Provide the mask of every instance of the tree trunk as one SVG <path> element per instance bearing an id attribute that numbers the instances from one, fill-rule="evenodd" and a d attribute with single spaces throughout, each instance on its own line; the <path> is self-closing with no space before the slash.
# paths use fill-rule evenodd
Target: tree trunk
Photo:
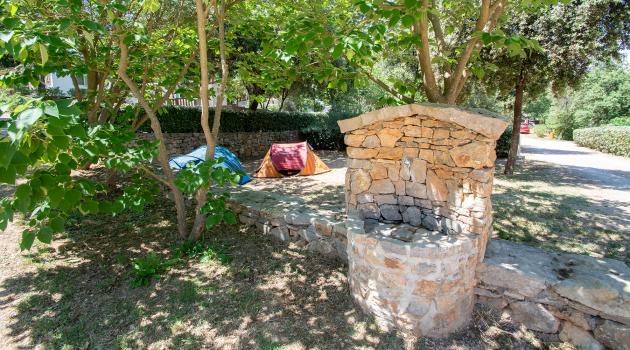
<path id="1" fill-rule="evenodd" d="M 203 0 L 196 0 L 197 20 L 197 26 L 200 44 L 200 60 L 202 85 L 200 89 L 200 95 L 202 102 L 202 126 L 207 145 L 206 160 L 214 158 L 216 141 L 217 140 L 220 127 L 220 119 L 222 111 L 224 95 L 228 77 L 228 67 L 226 58 L 225 35 L 224 21 L 225 15 L 225 1 L 222 0 L 220 6 L 216 3 L 220 0 L 214 0 L 213 2 L 217 24 L 219 31 L 219 35 L 221 70 L 221 82 L 218 89 L 212 131 L 210 131 L 208 119 L 208 79 L 207 56 L 207 45 L 205 27 L 206 19 L 203 4 Z M 201 212 L 201 208 L 206 204 L 208 193 L 208 188 L 205 184 L 196 192 L 196 200 L 195 217 L 192 230 L 189 236 L 189 240 L 198 240 L 205 229 L 205 225 L 206 215 Z"/>
<path id="2" fill-rule="evenodd" d="M 251 101 L 249 106 L 249 110 L 256 111 L 259 105 L 259 102 L 255 99 Z"/>
<path id="3" fill-rule="evenodd" d="M 134 97 L 138 100 L 138 104 L 142 107 L 149 118 L 154 137 L 159 141 L 158 148 L 158 160 L 166 179 L 164 179 L 152 173 L 154 177 L 168 187 L 172 192 L 177 214 L 177 224 L 179 235 L 184 238 L 187 236 L 186 214 L 185 199 L 182 192 L 175 184 L 175 177 L 169 165 L 169 155 L 165 145 L 165 139 L 157 116 L 134 81 L 127 75 L 128 61 L 128 49 L 124 42 L 124 35 L 120 36 L 118 43 L 120 50 L 120 61 L 118 69 L 118 75 L 129 88 Z"/>
<path id="4" fill-rule="evenodd" d="M 524 67 L 521 67 L 518 80 L 515 89 L 515 96 L 513 114 L 513 129 L 510 147 L 504 171 L 504 174 L 508 175 L 512 175 L 516 161 L 520 140 L 520 126 L 522 118 L 523 97 L 524 93 L 526 79 L 524 69 Z"/>
<path id="5" fill-rule="evenodd" d="M 284 104 L 288 96 L 289 92 L 289 90 L 287 89 L 283 89 L 282 92 L 281 97 L 281 101 L 278 112 L 279 111 L 282 111 Z"/>

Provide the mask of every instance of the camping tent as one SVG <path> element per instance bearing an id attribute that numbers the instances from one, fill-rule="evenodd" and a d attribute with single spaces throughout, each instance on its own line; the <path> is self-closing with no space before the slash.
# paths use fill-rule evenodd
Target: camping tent
<path id="1" fill-rule="evenodd" d="M 267 153 L 258 169 L 253 175 L 255 177 L 281 177 L 295 175 L 304 176 L 320 174 L 331 170 L 313 151 L 311 147 L 304 141 L 299 143 L 277 144 L 273 144 Z"/>
<path id="2" fill-rule="evenodd" d="M 234 172 L 242 172 L 239 184 L 244 185 L 252 180 L 250 176 L 246 174 L 246 172 L 236 155 L 224 147 L 217 145 L 215 148 L 215 152 L 214 159 L 223 158 L 223 162 L 216 165 L 217 166 L 229 169 Z M 194 164 L 198 164 L 204 161 L 207 146 L 201 146 L 189 153 L 188 154 L 175 157 L 169 160 L 169 166 L 173 169 L 183 169 L 191 163 Z"/>

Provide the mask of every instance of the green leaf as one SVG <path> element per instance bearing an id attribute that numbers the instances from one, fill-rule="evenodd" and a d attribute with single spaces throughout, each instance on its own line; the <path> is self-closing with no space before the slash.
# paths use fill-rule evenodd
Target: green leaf
<path id="1" fill-rule="evenodd" d="M 484 75 L 485 77 L 485 72 L 483 68 L 479 67 L 472 67 L 471 69 L 474 75 L 479 79 L 483 79 Z"/>
<path id="2" fill-rule="evenodd" d="M 415 20 L 413 16 L 407 15 L 406 15 L 402 17 L 402 22 L 403 26 L 408 27 L 412 26 Z"/>
<path id="3" fill-rule="evenodd" d="M 340 57 L 343 53 L 344 49 L 344 45 L 341 43 L 340 43 L 335 46 L 333 51 L 332 54 L 333 59 L 336 59 Z"/>
<path id="4" fill-rule="evenodd" d="M 29 230 L 25 230 L 22 234 L 22 238 L 20 244 L 20 249 L 23 250 L 28 250 L 32 247 L 36 235 L 34 231 Z"/>
<path id="5" fill-rule="evenodd" d="M 84 214 L 93 214 L 98 212 L 99 206 L 98 202 L 95 201 L 91 199 L 89 199 L 81 203 L 80 207 L 80 211 Z"/>
<path id="6" fill-rule="evenodd" d="M 41 58 L 41 64 L 42 66 L 46 64 L 48 60 L 48 52 L 47 48 L 44 44 L 40 43 L 39 45 L 39 49 Z"/>
<path id="7" fill-rule="evenodd" d="M 80 23 L 88 29 L 94 32 L 97 32 L 102 34 L 106 32 L 105 27 L 98 23 L 90 20 L 84 20 Z M 84 32 L 84 36 L 88 34 L 92 35 L 92 33 Z"/>
<path id="8" fill-rule="evenodd" d="M 17 150 L 15 146 L 8 142 L 0 142 L 0 168 L 7 168 L 11 162 L 13 158 L 13 157 Z"/>
<path id="9" fill-rule="evenodd" d="M 218 214 L 207 216 L 206 223 L 207 228 L 210 228 L 220 223 L 222 219 L 222 215 Z"/>
<path id="10" fill-rule="evenodd" d="M 47 103 L 44 107 L 44 113 L 49 116 L 55 117 L 59 117 L 59 109 L 56 104 L 52 103 Z"/>
<path id="11" fill-rule="evenodd" d="M 50 203 L 53 208 L 58 207 L 64 198 L 64 190 L 60 187 L 53 187 L 48 190 L 47 194 L 49 198 L 50 202 Z"/>
<path id="12" fill-rule="evenodd" d="M 395 15 L 391 17 L 388 24 L 390 27 L 394 27 L 399 21 L 400 20 L 400 16 L 399 15 Z"/>
<path id="13" fill-rule="evenodd" d="M 68 134 L 75 137 L 80 138 L 87 138 L 87 134 L 85 130 L 85 128 L 80 125 L 74 125 L 68 130 Z"/>
<path id="14" fill-rule="evenodd" d="M 50 220 L 49 224 L 55 234 L 56 233 L 63 232 L 65 228 L 64 225 L 65 225 L 65 221 L 63 218 L 59 217 L 56 217 L 51 219 Z"/>
<path id="15" fill-rule="evenodd" d="M 73 100 L 68 99 L 64 99 L 66 100 L 61 100 L 55 101 L 56 104 L 58 108 L 59 114 L 65 116 L 79 116 L 81 112 L 81 110 L 75 105 Z"/>
<path id="16" fill-rule="evenodd" d="M 234 213 L 230 211 L 228 211 L 224 213 L 224 218 L 223 218 L 225 222 L 231 225 L 233 225 L 237 223 L 237 221 L 236 217 Z"/>
<path id="17" fill-rule="evenodd" d="M 0 32 L 0 41 L 7 43 L 11 40 L 14 34 L 14 31 L 9 31 L 7 32 Z"/>
<path id="18" fill-rule="evenodd" d="M 112 213 L 112 203 L 108 201 L 102 201 L 100 202 L 99 203 L 99 209 L 98 207 L 99 212 L 104 213 Z"/>
<path id="19" fill-rule="evenodd" d="M 405 7 L 410 9 L 415 7 L 418 6 L 419 2 L 420 1 L 414 0 L 405 0 L 404 3 L 404 5 Z"/>
<path id="20" fill-rule="evenodd" d="M 27 211 L 31 203 L 31 187 L 27 184 L 23 184 L 18 186 L 17 186 L 14 194 L 16 199 L 15 204 L 16 208 L 21 211 Z"/>
<path id="21" fill-rule="evenodd" d="M 4 183 L 8 184 L 13 185 L 15 184 L 16 176 L 16 170 L 15 166 L 11 165 L 10 165 L 6 168 L 0 168 L 0 183 Z"/>
<path id="22" fill-rule="evenodd" d="M 75 189 L 70 189 L 72 190 L 67 191 L 65 195 L 65 202 L 67 202 L 70 207 L 71 207 L 77 204 L 80 200 L 82 196 L 82 194 L 79 190 Z"/>
<path id="23" fill-rule="evenodd" d="M 43 226 L 37 233 L 37 239 L 43 243 L 48 244 L 50 244 L 52 240 L 53 230 L 52 228 L 48 226 Z"/>
<path id="24" fill-rule="evenodd" d="M 52 143 L 54 145 L 58 148 L 61 149 L 66 149 L 70 147 L 71 139 L 70 137 L 66 136 L 53 136 Z"/>
<path id="25" fill-rule="evenodd" d="M 160 2 L 157 0 L 145 0 L 142 5 L 142 8 L 147 11 L 152 13 L 157 11 L 160 7 Z"/>
<path id="26" fill-rule="evenodd" d="M 34 107 L 25 110 L 20 113 L 16 119 L 15 124 L 18 129 L 28 128 L 37 122 L 43 115 L 43 109 L 38 107 Z"/>

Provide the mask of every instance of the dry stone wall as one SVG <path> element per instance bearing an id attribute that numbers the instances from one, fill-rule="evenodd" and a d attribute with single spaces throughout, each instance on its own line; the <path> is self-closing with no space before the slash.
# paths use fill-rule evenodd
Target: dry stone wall
<path id="1" fill-rule="evenodd" d="M 299 131 L 292 131 L 270 132 L 246 132 L 224 133 L 219 133 L 219 144 L 226 147 L 242 159 L 261 157 L 265 155 L 272 143 L 282 143 L 300 141 Z M 188 153 L 198 147 L 205 144 L 203 133 L 166 133 L 165 136 L 165 143 L 168 151 L 171 155 Z M 153 140 L 153 134 L 149 133 L 139 133 L 136 139 L 147 140 Z"/>
<path id="2" fill-rule="evenodd" d="M 286 243 L 293 242 L 305 247 L 310 251 L 321 254 L 329 258 L 347 262 L 347 244 L 345 220 L 337 220 L 325 217 L 320 213 L 312 212 L 292 203 L 287 203 L 287 198 L 275 193 L 238 188 L 234 191 L 228 203 L 229 208 L 236 213 L 240 224 L 256 229 L 260 234 L 269 235 Z"/>
<path id="3" fill-rule="evenodd" d="M 471 317 L 474 301 L 475 268 L 483 253 L 492 225 L 491 200 L 496 140 L 508 124 L 502 121 L 449 107 L 409 105 L 378 110 L 339 123 L 345 134 L 348 157 L 345 191 L 348 216 L 348 247 L 349 277 L 353 299 L 367 312 L 373 314 L 378 322 L 387 328 L 395 328 L 421 336 L 443 337 L 467 325 Z"/>
<path id="4" fill-rule="evenodd" d="M 357 209 L 361 218 L 380 220 L 386 222 L 402 222 L 415 226 L 441 231 L 446 234 L 458 234 L 469 232 L 480 234 L 486 241 L 491 225 L 491 203 L 490 199 L 494 172 L 495 150 L 495 140 L 456 124 L 437 120 L 426 115 L 414 115 L 376 123 L 351 131 L 345 138 L 349 158 L 346 179 L 346 197 L 348 210 Z"/>
<path id="5" fill-rule="evenodd" d="M 390 229 L 387 224 L 378 224 L 374 229 L 365 229 L 364 220 L 350 217 L 347 222 L 349 275 L 351 293 L 359 306 L 365 311 L 374 315 L 377 322 L 386 329 L 397 328 L 406 332 L 426 336 L 441 337 L 465 326 L 469 321 L 474 305 L 475 267 L 477 263 L 479 236 L 474 234 L 462 235 L 444 235 L 438 232 L 426 232 L 418 239 L 410 243 L 382 234 L 384 230 Z M 393 229 L 410 229 L 405 225 Z"/>

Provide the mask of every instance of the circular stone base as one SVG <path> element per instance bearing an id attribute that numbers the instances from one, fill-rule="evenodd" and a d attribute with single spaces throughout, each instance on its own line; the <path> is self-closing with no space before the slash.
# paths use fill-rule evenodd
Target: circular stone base
<path id="1" fill-rule="evenodd" d="M 475 234 L 466 234 L 445 236 L 437 232 L 425 231 L 416 231 L 411 241 L 407 242 L 395 238 L 391 225 L 375 226 L 367 234 L 360 219 L 348 218 L 348 236 L 349 279 L 352 297 L 365 311 L 373 315 L 379 324 L 387 329 L 397 328 L 405 332 L 421 336 L 442 337 L 467 325 L 471 317 L 474 304 L 475 269 L 481 240 Z M 406 225 L 400 225 L 397 229 L 404 230 L 417 229 Z M 386 237 L 379 230 L 385 228 Z"/>

